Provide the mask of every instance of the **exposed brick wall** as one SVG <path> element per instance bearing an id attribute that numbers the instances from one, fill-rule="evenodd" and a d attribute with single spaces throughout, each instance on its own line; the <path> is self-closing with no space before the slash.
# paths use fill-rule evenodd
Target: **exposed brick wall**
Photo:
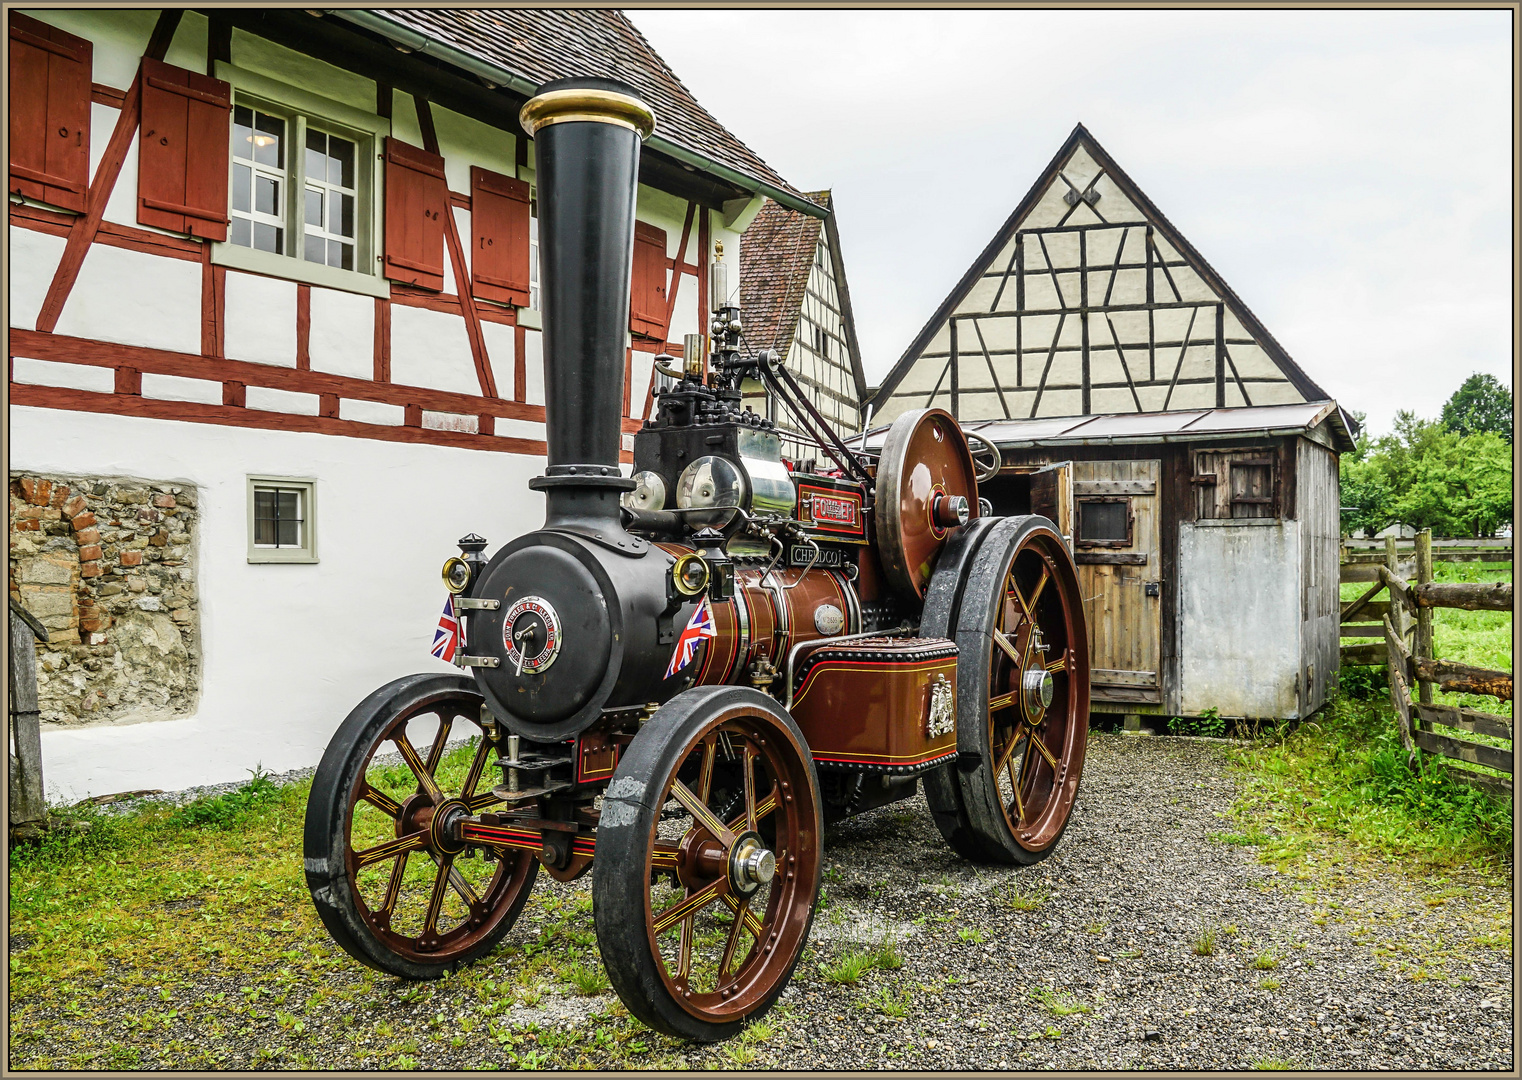
<path id="1" fill-rule="evenodd" d="M 39 645 L 39 704 L 44 722 L 77 725 L 129 717 L 136 719 L 190 712 L 198 699 L 201 664 L 198 599 L 193 562 L 197 516 L 195 487 L 112 477 L 11 475 L 9 592 L 48 627 L 50 641 Z"/>

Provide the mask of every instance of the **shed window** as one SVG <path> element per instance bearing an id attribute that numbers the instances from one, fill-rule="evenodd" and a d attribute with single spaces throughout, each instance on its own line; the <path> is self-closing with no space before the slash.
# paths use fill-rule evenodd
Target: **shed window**
<path id="1" fill-rule="evenodd" d="M 1216 519 L 1277 518 L 1280 514 L 1280 481 L 1276 455 L 1273 448 L 1258 447 L 1227 450 L 1202 450 L 1195 453 L 1192 483 L 1196 491 L 1197 519 Z"/>
<path id="2" fill-rule="evenodd" d="M 1079 518 L 1079 533 L 1077 539 L 1079 544 L 1113 546 L 1131 546 L 1131 515 L 1129 498 L 1122 497 L 1107 498 L 1087 498 L 1078 500 Z"/>

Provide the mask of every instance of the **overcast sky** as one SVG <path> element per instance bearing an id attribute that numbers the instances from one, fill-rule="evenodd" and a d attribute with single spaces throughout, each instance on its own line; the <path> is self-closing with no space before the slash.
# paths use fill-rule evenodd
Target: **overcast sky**
<path id="1" fill-rule="evenodd" d="M 1383 433 L 1401 407 L 1431 417 L 1471 371 L 1487 371 L 1512 385 L 1512 25 L 1509 11 L 1356 12 L 966 11 L 627 11 L 630 17 L 706 108 L 797 188 L 832 188 L 868 382 L 877 385 L 1080 120 L 1320 386 Z"/>

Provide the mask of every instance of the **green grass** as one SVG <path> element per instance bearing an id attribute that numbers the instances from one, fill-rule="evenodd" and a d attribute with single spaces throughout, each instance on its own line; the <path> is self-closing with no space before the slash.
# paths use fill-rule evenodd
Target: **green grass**
<path id="1" fill-rule="evenodd" d="M 1253 970 L 1264 971 L 1272 970 L 1278 966 L 1278 960 L 1271 949 L 1264 949 L 1257 953 L 1248 964 Z"/>
<path id="2" fill-rule="evenodd" d="M 1017 885 L 1013 885 L 1008 892 L 1008 898 L 1010 905 L 1018 911 L 1031 912 L 1039 909 L 1049 897 L 1049 892 L 1039 888 L 1025 889 Z"/>
<path id="3" fill-rule="evenodd" d="M 1285 739 L 1257 743 L 1234 754 L 1248 775 L 1234 812 L 1245 833 L 1263 836 L 1259 857 L 1270 864 L 1300 859 L 1325 834 L 1343 837 L 1362 849 L 1387 857 L 1416 859 L 1416 869 L 1467 866 L 1499 872 L 1510 859 L 1512 842 L 1511 801 L 1495 799 L 1450 780 L 1441 764 L 1429 757 L 1417 773 L 1409 768 L 1387 697 L 1358 700 L 1344 690 L 1310 721 L 1303 723 Z"/>
<path id="4" fill-rule="evenodd" d="M 956 932 L 958 937 L 963 943 L 980 944 L 987 942 L 987 934 L 979 928 L 971 927 L 963 927 Z"/>
<path id="5" fill-rule="evenodd" d="M 821 974 L 827 983 L 839 985 L 856 985 L 864 975 L 874 967 L 872 954 L 864 950 L 852 948 L 843 953 L 834 963 L 821 965 Z"/>

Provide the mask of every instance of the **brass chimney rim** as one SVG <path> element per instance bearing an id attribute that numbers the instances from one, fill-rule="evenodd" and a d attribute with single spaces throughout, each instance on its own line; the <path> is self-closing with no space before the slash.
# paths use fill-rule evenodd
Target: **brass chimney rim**
<path id="1" fill-rule="evenodd" d="M 611 124 L 637 132 L 642 139 L 650 137 L 655 128 L 654 112 L 641 100 L 632 96 L 595 88 L 568 88 L 539 94 L 524 104 L 519 115 L 520 124 L 531 137 L 544 127 L 564 122 L 595 122 Z"/>

